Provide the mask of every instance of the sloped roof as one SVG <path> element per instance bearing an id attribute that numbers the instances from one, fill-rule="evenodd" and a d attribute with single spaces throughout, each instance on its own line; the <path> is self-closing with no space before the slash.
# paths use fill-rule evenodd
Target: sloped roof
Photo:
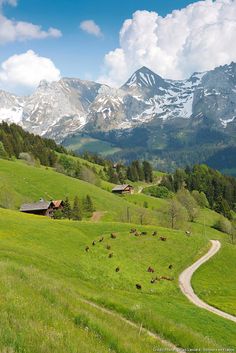
<path id="1" fill-rule="evenodd" d="M 53 200 L 52 202 L 55 208 L 56 208 L 60 207 L 63 202 L 63 200 Z"/>
<path id="2" fill-rule="evenodd" d="M 34 203 L 26 203 L 21 205 L 20 211 L 25 212 L 30 211 L 34 211 L 47 210 L 50 206 L 52 202 L 50 201 L 39 200 L 41 201 Z"/>
<path id="3" fill-rule="evenodd" d="M 113 188 L 112 191 L 123 191 L 128 187 L 132 187 L 132 186 L 128 184 L 124 184 L 122 185 L 118 185 Z"/>

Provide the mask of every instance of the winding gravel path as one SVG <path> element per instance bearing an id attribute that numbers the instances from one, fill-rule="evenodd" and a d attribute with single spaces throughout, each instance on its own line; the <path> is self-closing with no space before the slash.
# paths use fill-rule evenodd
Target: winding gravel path
<path id="1" fill-rule="evenodd" d="M 206 262 L 212 257 L 220 250 L 221 244 L 218 240 L 211 240 L 212 246 L 208 252 L 202 257 L 192 265 L 182 272 L 179 278 L 179 284 L 180 288 L 183 293 L 192 303 L 201 308 L 205 309 L 222 317 L 232 321 L 236 323 L 236 317 L 220 310 L 206 303 L 199 298 L 194 292 L 191 283 L 191 279 L 193 274 L 202 264 Z"/>

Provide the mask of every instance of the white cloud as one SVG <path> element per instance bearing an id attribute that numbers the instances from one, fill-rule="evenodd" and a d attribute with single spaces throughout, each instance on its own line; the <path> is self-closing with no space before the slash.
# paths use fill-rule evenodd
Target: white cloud
<path id="1" fill-rule="evenodd" d="M 103 75 L 98 79 L 102 82 L 115 85 L 119 85 L 123 83 L 133 71 L 144 65 L 166 78 L 180 79 L 188 77 L 195 71 L 203 71 L 211 69 L 219 65 L 229 63 L 236 60 L 236 47 L 234 44 L 236 36 L 236 0 L 207 0 L 194 3 L 183 9 L 174 11 L 165 17 L 159 16 L 156 12 L 140 11 L 135 12 L 132 18 L 125 21 L 120 32 L 120 47 L 110 52 L 105 57 L 104 62 Z"/>
<path id="2" fill-rule="evenodd" d="M 2 9 L 3 5 L 8 4 L 12 6 L 17 6 L 17 0 L 0 0 L 0 44 L 4 44 L 9 42 L 29 40 L 32 39 L 44 39 L 49 37 L 56 38 L 60 37 L 62 35 L 61 31 L 55 28 L 51 27 L 46 31 L 41 28 L 41 26 L 33 24 L 29 22 L 12 20 L 4 16 Z"/>
<path id="3" fill-rule="evenodd" d="M 1 64 L 0 75 L 0 85 L 1 89 L 13 91 L 19 93 L 27 93 L 35 89 L 41 80 L 46 80 L 50 82 L 55 81 L 60 79 L 60 72 L 55 66 L 53 62 L 48 58 L 42 57 L 38 55 L 32 50 L 28 50 L 27 52 L 18 55 L 14 55 L 10 57 L 5 61 Z"/>
<path id="4" fill-rule="evenodd" d="M 60 30 L 54 28 L 50 28 L 46 31 L 42 30 L 41 26 L 35 25 L 31 23 L 27 22 L 10 20 L 0 13 L 0 44 L 4 44 L 8 42 L 21 41 L 33 39 L 44 39 L 50 37 L 57 38 L 62 35 Z"/>
<path id="5" fill-rule="evenodd" d="M 98 37 L 102 36 L 102 32 L 99 26 L 92 20 L 86 20 L 80 23 L 80 28 L 84 31 L 90 34 Z"/>

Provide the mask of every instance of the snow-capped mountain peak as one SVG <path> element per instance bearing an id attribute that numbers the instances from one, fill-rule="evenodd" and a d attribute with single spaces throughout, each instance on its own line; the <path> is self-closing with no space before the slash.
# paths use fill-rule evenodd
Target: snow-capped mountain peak
<path id="1" fill-rule="evenodd" d="M 195 73 L 187 80 L 176 80 L 164 79 L 145 66 L 136 71 L 120 89 L 116 89 L 91 81 L 84 81 L 77 78 L 63 78 L 56 82 L 42 81 L 34 93 L 27 97 L 19 97 L 0 90 L 0 121 L 16 122 L 29 131 L 61 141 L 67 136 L 80 130 L 91 131 L 103 131 L 129 129 L 145 124 L 153 123 L 160 124 L 167 122 L 171 124 L 175 124 L 182 119 L 193 119 L 200 116 L 206 117 L 220 128 L 226 128 L 235 123 L 236 111 L 236 63 L 231 63 L 203 73 Z"/>
<path id="2" fill-rule="evenodd" d="M 134 88 L 138 87 L 143 88 L 164 87 L 166 87 L 166 83 L 164 79 L 163 79 L 158 75 L 146 67 L 144 65 L 143 67 L 136 71 L 122 87 L 122 89 L 130 88 Z"/>

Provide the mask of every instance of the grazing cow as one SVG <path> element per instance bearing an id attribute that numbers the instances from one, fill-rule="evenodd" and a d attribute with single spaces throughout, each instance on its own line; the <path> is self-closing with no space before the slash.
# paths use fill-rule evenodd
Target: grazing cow
<path id="1" fill-rule="evenodd" d="M 141 288 L 143 287 L 139 284 L 136 284 L 136 288 L 139 290 L 143 289 Z"/>
<path id="2" fill-rule="evenodd" d="M 130 231 L 130 233 L 135 233 L 137 230 L 134 228 L 133 227 Z"/>
<path id="3" fill-rule="evenodd" d="M 137 237 L 140 236 L 140 233 L 136 231 L 134 235 Z"/>
<path id="4" fill-rule="evenodd" d="M 157 278 L 159 277 L 154 277 L 156 278 L 152 278 L 150 282 L 152 284 L 153 284 L 160 279 Z"/>
<path id="5" fill-rule="evenodd" d="M 156 236 L 157 235 L 157 231 L 154 231 L 152 234 L 152 236 Z"/>
<path id="6" fill-rule="evenodd" d="M 117 272 L 121 271 L 120 270 L 120 268 L 118 267 L 114 270 Z"/>
<path id="7" fill-rule="evenodd" d="M 89 246 L 86 246 L 85 251 L 88 252 L 90 250 Z"/>
<path id="8" fill-rule="evenodd" d="M 142 235 L 147 235 L 147 232 L 146 231 L 142 231 L 141 234 Z"/>
<path id="9" fill-rule="evenodd" d="M 186 236 L 190 236 L 191 234 L 191 232 L 189 231 L 187 231 L 185 232 Z"/>
<path id="10" fill-rule="evenodd" d="M 94 247 L 96 243 L 95 239 L 92 243 L 92 244 Z"/>
<path id="11" fill-rule="evenodd" d="M 161 276 L 160 279 L 171 281 L 173 281 L 173 278 L 165 276 Z"/>
<path id="12" fill-rule="evenodd" d="M 111 253 L 107 256 L 110 258 L 114 257 L 113 256 L 113 253 Z"/>
<path id="13" fill-rule="evenodd" d="M 166 237 L 160 236 L 160 240 L 162 241 L 166 241 L 168 239 Z"/>
<path id="14" fill-rule="evenodd" d="M 106 247 L 107 250 L 110 250 L 112 248 L 110 247 L 112 246 L 108 245 Z"/>
<path id="15" fill-rule="evenodd" d="M 105 237 L 101 237 L 99 240 L 99 242 L 103 242 L 104 238 Z"/>
<path id="16" fill-rule="evenodd" d="M 116 239 L 116 235 L 113 233 L 111 233 L 111 237 L 112 239 Z"/>
<path id="17" fill-rule="evenodd" d="M 173 265 L 171 263 L 168 268 L 171 269 L 173 268 Z"/>
<path id="18" fill-rule="evenodd" d="M 149 266 L 147 270 L 147 272 L 152 273 L 156 272 L 155 271 L 152 267 Z"/>

